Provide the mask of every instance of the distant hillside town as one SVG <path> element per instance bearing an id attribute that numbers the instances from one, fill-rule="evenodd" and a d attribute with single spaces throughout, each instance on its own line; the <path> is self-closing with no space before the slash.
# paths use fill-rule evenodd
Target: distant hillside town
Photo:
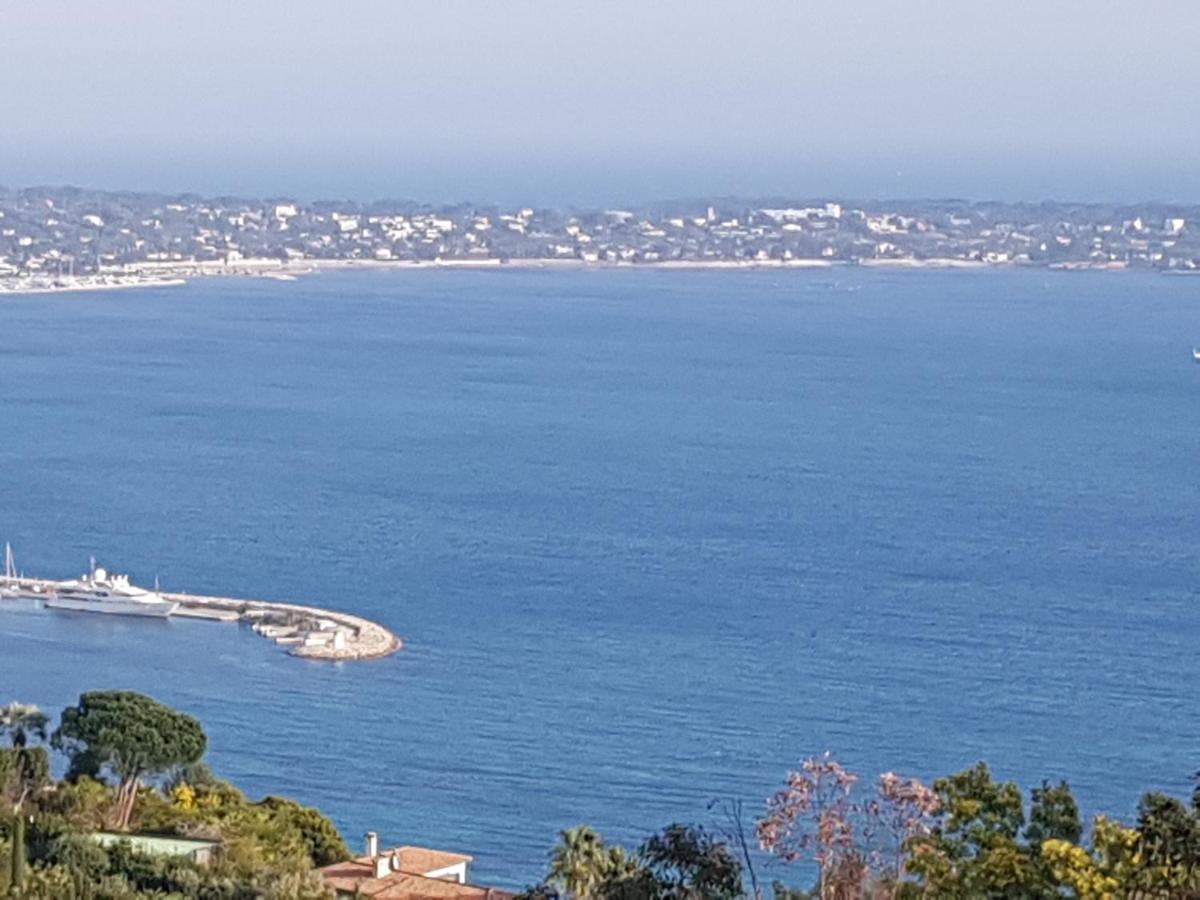
<path id="1" fill-rule="evenodd" d="M 1200 206 L 1160 204 L 1010 203 L 939 200 L 848 202 L 749 201 L 730 199 L 667 202 L 641 207 L 602 209 L 537 209 L 465 204 L 433 206 L 397 201 L 371 203 L 210 198 L 45 187 L 0 191 L 0 290 L 53 289 L 159 282 L 205 274 L 272 274 L 336 264 L 504 265 L 527 264 L 727 266 L 813 266 L 843 264 L 886 266 L 1034 266 L 1060 268 L 1140 269 L 1185 272 L 1200 270 Z"/>

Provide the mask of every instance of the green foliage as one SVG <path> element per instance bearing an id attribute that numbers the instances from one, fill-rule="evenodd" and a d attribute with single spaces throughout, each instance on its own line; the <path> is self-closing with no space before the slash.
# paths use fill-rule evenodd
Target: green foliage
<path id="1" fill-rule="evenodd" d="M 85 886 L 100 882 L 110 872 L 111 864 L 109 855 L 105 849 L 94 841 L 83 835 L 67 832 L 63 832 L 46 847 L 45 860 L 51 861 L 71 874 L 73 881 L 82 893 Z"/>
<path id="2" fill-rule="evenodd" d="M 699 827 L 673 824 L 645 840 L 637 855 L 638 862 L 649 875 L 654 897 L 673 900 L 687 898 L 710 898 L 714 900 L 731 900 L 742 895 L 742 865 L 725 844 Z"/>
<path id="3" fill-rule="evenodd" d="M 1066 783 L 1043 784 L 1031 792 L 1029 823 L 1022 834 L 1021 794 L 1013 783 L 994 783 L 986 766 L 982 765 L 934 783 L 943 804 L 942 818 L 930 834 L 910 842 L 908 871 L 918 878 L 916 884 L 902 886 L 901 896 L 944 898 L 1055 898 L 1066 896 L 1089 900 L 1112 900 L 1117 897 L 1162 898 L 1166 900 L 1200 897 L 1200 810 L 1162 794 L 1147 794 L 1140 803 L 1136 830 L 1099 816 L 1094 822 L 1090 849 L 1079 845 L 1083 832 L 1075 799 Z"/>
<path id="4" fill-rule="evenodd" d="M 125 828 L 131 815 L 141 777 L 148 775 L 162 775 L 198 761 L 206 749 L 206 738 L 200 724 L 194 719 L 141 694 L 123 691 L 102 691 L 82 694 L 77 705 L 63 710 L 61 724 L 51 738 L 52 745 L 72 757 L 71 775 L 98 775 L 106 766 L 120 780 L 115 819 L 116 828 Z"/>
<path id="5" fill-rule="evenodd" d="M 52 736 L 52 745 L 70 756 L 85 752 L 91 755 L 90 763 L 110 767 L 114 774 L 124 782 L 148 774 L 164 773 L 198 761 L 206 749 L 206 736 L 197 720 L 136 692 L 102 691 L 82 694 L 77 705 L 63 710 L 61 725 Z"/>
<path id="6" fill-rule="evenodd" d="M 157 897 L 172 898 L 202 898 L 206 900 L 286 900 L 324 900 L 330 895 L 317 876 L 307 865 L 245 869 L 224 860 L 207 866 L 199 866 L 184 858 L 152 856 L 136 852 L 127 841 L 105 849 L 83 836 L 68 833 L 53 843 L 51 855 L 33 870 L 54 873 L 60 879 L 65 876 L 77 900 L 109 900 Z"/>
<path id="7" fill-rule="evenodd" d="M 50 781 L 50 761 L 48 751 L 43 747 L 29 747 L 20 745 L 9 748 L 0 748 L 0 795 L 9 806 L 15 809 L 21 806 L 30 795 L 46 787 Z"/>
<path id="8" fill-rule="evenodd" d="M 973 768 L 933 782 L 941 804 L 940 820 L 929 835 L 912 839 L 908 870 L 923 885 L 925 897 L 1034 898 L 1059 896 L 1037 858 L 1019 839 L 1024 822 L 1023 803 L 1019 787 L 1012 782 L 996 783 L 986 764 L 981 762 Z"/>
<path id="9" fill-rule="evenodd" d="M 177 781 L 169 796 L 146 790 L 139 795 L 131 820 L 143 831 L 222 840 L 227 861 L 245 870 L 276 867 L 290 868 L 322 866 L 349 858 L 350 854 L 341 836 L 331 822 L 316 810 L 283 798 L 271 797 L 257 803 L 251 802 L 234 786 L 218 779 L 196 787 Z"/>
<path id="10" fill-rule="evenodd" d="M 104 827 L 113 799 L 112 790 L 102 783 L 86 776 L 74 781 L 59 781 L 54 786 L 54 790 L 38 797 L 38 809 L 44 816 L 55 816 L 65 823 L 69 821 L 75 828 L 85 830 L 98 830 Z"/>
<path id="11" fill-rule="evenodd" d="M 56 867 L 33 867 L 30 872 L 19 895 L 22 900 L 79 900 L 79 895 L 69 873 L 63 869 Z M 114 900 L 127 900 L 119 897 Z"/>
<path id="12" fill-rule="evenodd" d="M 18 894 L 26 882 L 26 874 L 27 856 L 25 842 L 26 823 L 24 814 L 18 813 L 14 818 L 10 851 L 9 890 Z"/>
<path id="13" fill-rule="evenodd" d="M 559 845 L 552 851 L 547 883 L 562 890 L 569 896 L 583 900 L 596 896 L 598 886 L 620 874 L 625 862 L 624 850 L 607 847 L 600 835 L 587 825 L 561 831 Z"/>
<path id="14" fill-rule="evenodd" d="M 600 898 L 604 900 L 729 900 L 742 896 L 741 864 L 725 844 L 701 828 L 674 824 L 647 838 L 635 855 L 628 855 L 622 847 L 606 845 L 600 836 L 587 825 L 561 832 L 560 842 L 553 852 L 546 884 L 527 889 L 521 896 L 530 900 L 547 900 L 561 896 L 585 900 Z"/>
<path id="15" fill-rule="evenodd" d="M 198 722 L 145 696 L 121 692 L 84 693 L 77 705 L 68 709 L 50 743 L 71 757 L 70 779 L 52 783 L 47 749 L 26 745 L 45 732 L 30 732 L 12 748 L 0 748 L 0 787 L 6 796 L 24 799 L 24 817 L 0 819 L 0 895 L 7 896 L 14 876 L 24 883 L 21 900 L 193 900 L 325 900 L 331 895 L 313 868 L 350 856 L 338 831 L 318 811 L 275 796 L 254 804 L 232 785 L 217 779 L 199 760 L 206 742 Z M 225 852 L 209 865 L 198 865 L 186 858 L 151 856 L 135 852 L 129 843 L 103 848 L 89 835 L 115 822 L 137 824 L 138 830 L 218 840 Z M 140 778 L 158 775 L 165 791 L 140 785 Z M 112 775 L 119 781 L 115 789 L 98 778 Z"/>
<path id="16" fill-rule="evenodd" d="M 1146 794 L 1140 803 L 1137 829 L 1128 828 L 1101 816 L 1096 818 L 1092 830 L 1090 850 L 1063 839 L 1049 839 L 1041 845 L 1041 855 L 1056 881 L 1081 900 L 1110 900 L 1115 897 L 1179 899 L 1200 897 L 1200 815 L 1194 805 L 1190 809 L 1176 799 L 1159 794 Z"/>
<path id="17" fill-rule="evenodd" d="M 1083 832 L 1078 806 L 1068 784 L 1064 780 L 1055 786 L 1044 781 L 1041 786 L 1032 790 L 1029 823 L 1025 832 L 1026 841 L 1033 847 L 1039 847 L 1047 840 L 1056 839 L 1078 844 Z"/>
<path id="18" fill-rule="evenodd" d="M 1200 813 L 1195 806 L 1189 808 L 1176 799 L 1157 793 L 1151 793 L 1144 796 L 1139 805 L 1137 829 L 1140 837 L 1139 853 L 1145 870 L 1136 884 L 1145 889 L 1157 889 L 1178 892 L 1181 896 L 1200 891 Z"/>
<path id="19" fill-rule="evenodd" d="M 174 789 L 186 784 L 192 788 L 211 787 L 220 781 L 204 761 L 198 761 L 178 768 L 166 782 L 165 787 L 169 789 Z"/>
<path id="20" fill-rule="evenodd" d="M 940 798 L 944 814 L 941 832 L 964 857 L 976 856 L 994 844 L 1015 840 L 1024 822 L 1023 807 L 1020 790 L 1014 782 L 999 784 L 993 781 L 987 763 L 980 762 L 975 767 L 934 782 L 934 788 Z"/>
<path id="21" fill-rule="evenodd" d="M 54 849 L 63 838 L 73 833 L 72 823 L 58 814 L 39 811 L 31 817 L 27 834 L 28 855 L 34 863 L 53 862 Z"/>
<path id="22" fill-rule="evenodd" d="M 329 820 L 316 810 L 286 799 L 275 797 L 267 797 L 258 805 L 273 813 L 275 821 L 281 828 L 294 830 L 298 832 L 306 854 L 315 866 L 322 867 L 349 859 L 350 853 L 341 835 Z"/>

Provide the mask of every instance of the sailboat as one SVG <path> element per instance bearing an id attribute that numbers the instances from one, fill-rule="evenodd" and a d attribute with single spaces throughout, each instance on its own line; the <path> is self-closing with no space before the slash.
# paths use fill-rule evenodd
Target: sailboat
<path id="1" fill-rule="evenodd" d="M 24 582 L 15 565 L 13 553 L 10 543 L 6 542 L 5 547 L 5 571 L 3 580 L 0 584 L 0 599 L 43 599 L 47 596 L 47 592 L 40 584 Z"/>
<path id="2" fill-rule="evenodd" d="M 1193 358 L 1195 362 L 1200 363 L 1200 348 L 1193 348 Z"/>

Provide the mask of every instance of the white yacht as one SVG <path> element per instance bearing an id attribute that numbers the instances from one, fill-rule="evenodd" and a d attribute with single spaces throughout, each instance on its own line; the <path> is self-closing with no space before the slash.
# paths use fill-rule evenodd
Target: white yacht
<path id="1" fill-rule="evenodd" d="M 119 615 L 144 616 L 163 618 L 170 616 L 179 606 L 177 602 L 166 600 L 157 590 L 151 591 L 132 585 L 127 576 L 110 573 L 93 563 L 91 573 L 78 579 L 57 584 L 45 601 L 45 606 L 51 608 Z"/>

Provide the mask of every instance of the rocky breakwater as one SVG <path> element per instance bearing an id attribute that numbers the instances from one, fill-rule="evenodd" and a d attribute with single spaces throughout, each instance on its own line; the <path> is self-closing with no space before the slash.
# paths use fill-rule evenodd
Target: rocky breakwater
<path id="1" fill-rule="evenodd" d="M 190 611 L 204 618 L 206 613 L 234 613 L 239 621 L 250 624 L 255 632 L 286 648 L 291 655 L 307 659 L 333 661 L 351 661 L 381 658 L 396 652 L 403 646 L 399 637 L 375 622 L 343 612 L 314 607 L 278 602 L 164 593 L 163 597 L 180 602 L 180 613 L 187 615 Z"/>

